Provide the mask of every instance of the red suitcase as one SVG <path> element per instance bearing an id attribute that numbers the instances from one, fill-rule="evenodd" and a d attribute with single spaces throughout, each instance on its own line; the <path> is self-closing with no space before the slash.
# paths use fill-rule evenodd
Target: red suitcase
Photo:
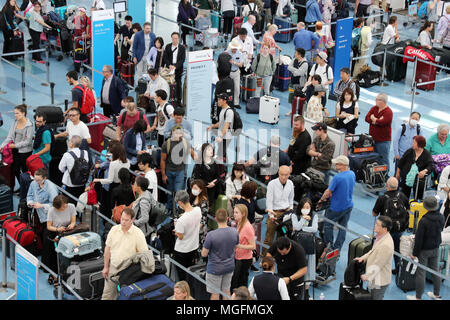
<path id="1" fill-rule="evenodd" d="M 134 87 L 135 67 L 133 62 L 123 61 L 125 60 L 120 60 L 119 63 L 119 76 L 127 83 L 131 86 Z"/>
<path id="2" fill-rule="evenodd" d="M 91 137 L 91 142 L 90 147 L 91 147 L 101 153 L 104 149 L 104 139 L 103 132 L 107 125 L 112 122 L 110 118 L 107 117 L 102 114 L 93 114 L 88 116 L 89 120 L 89 129 Z M 99 124 L 95 124 L 99 122 L 103 122 Z"/>
<path id="3" fill-rule="evenodd" d="M 291 128 L 293 125 L 293 118 L 295 114 L 303 115 L 303 109 L 306 99 L 305 97 L 301 97 L 295 96 L 292 103 L 291 108 Z"/>
<path id="4" fill-rule="evenodd" d="M 242 17 L 235 17 L 233 20 L 233 37 L 238 35 L 238 33 L 243 23 L 244 18 Z"/>
<path id="5" fill-rule="evenodd" d="M 418 61 L 417 64 L 416 74 L 415 79 L 416 83 L 419 84 L 423 82 L 427 82 L 436 80 L 436 74 L 437 70 L 435 66 L 429 65 L 429 64 Z M 435 84 L 436 83 L 432 83 L 422 86 L 417 86 L 418 89 L 429 91 L 430 90 L 434 90 Z"/>

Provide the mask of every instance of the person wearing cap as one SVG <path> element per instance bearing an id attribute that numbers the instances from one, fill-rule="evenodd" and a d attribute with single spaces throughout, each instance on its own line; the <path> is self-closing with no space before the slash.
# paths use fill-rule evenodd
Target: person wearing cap
<path id="1" fill-rule="evenodd" d="M 346 228 L 353 208 L 353 191 L 356 181 L 355 173 L 351 170 L 349 170 L 349 160 L 345 155 L 341 155 L 331 161 L 338 172 L 333 178 L 330 185 L 324 193 L 319 201 L 319 204 L 325 201 L 331 197 L 331 202 L 330 207 L 326 210 L 325 217 L 345 228 Z M 337 249 L 340 251 L 345 241 L 346 234 L 346 230 L 340 228 L 337 237 L 335 241 L 333 241 L 333 224 L 329 222 L 325 221 L 324 226 L 324 242 L 328 249 Z"/>
<path id="2" fill-rule="evenodd" d="M 317 61 L 316 62 L 311 69 L 309 76 L 309 82 L 313 81 L 312 80 L 312 76 L 317 75 L 315 74 L 320 75 L 321 79 L 321 83 L 325 88 L 328 92 L 329 86 L 329 85 L 333 83 L 333 71 L 329 64 L 328 63 L 328 55 L 324 52 L 319 52 L 315 59 Z M 326 105 L 326 99 L 325 101 L 324 106 Z M 327 94 L 325 94 L 325 97 L 327 97 Z"/>
<path id="3" fill-rule="evenodd" d="M 332 160 L 335 149 L 335 144 L 330 138 L 327 133 L 327 125 L 321 122 L 316 124 L 311 128 L 314 130 L 316 137 L 314 138 L 312 143 L 307 150 L 307 154 L 312 157 L 311 167 L 324 173 L 324 182 L 328 185 L 329 172 L 330 172 Z"/>
<path id="4" fill-rule="evenodd" d="M 444 225 L 444 217 L 438 210 L 439 206 L 437 198 L 434 196 L 429 196 L 424 199 L 423 204 L 424 209 L 428 211 L 419 222 L 415 237 L 413 252 L 411 256 L 412 259 L 418 261 L 420 264 L 438 272 L 439 247 L 442 241 L 441 235 Z M 416 271 L 415 281 L 416 295 L 407 295 L 407 300 L 420 300 L 424 292 L 425 284 L 425 277 L 426 271 L 419 266 Z M 434 292 L 427 292 L 427 295 L 434 300 L 442 300 L 440 294 L 441 278 L 433 274 L 432 275 Z"/>
<path id="5" fill-rule="evenodd" d="M 234 94 L 233 107 L 240 109 L 239 103 L 240 95 L 240 73 L 241 75 L 240 69 L 244 64 L 244 57 L 241 51 L 242 47 L 238 39 L 234 38 L 230 43 L 226 51 L 231 57 L 230 64 L 231 62 L 231 68 L 230 77 L 234 83 Z"/>
<path id="6" fill-rule="evenodd" d="M 393 113 L 391 109 L 387 106 L 388 98 L 387 94 L 383 93 L 379 93 L 376 98 L 376 105 L 370 109 L 365 118 L 365 121 L 370 124 L 369 129 L 369 133 L 373 138 L 375 142 L 374 147 L 376 152 L 381 156 L 382 160 L 382 164 L 387 165 L 389 173 L 389 169 L 390 163 L 389 158 L 391 143 L 391 126 L 393 118 Z"/>
<path id="7" fill-rule="evenodd" d="M 322 106 L 322 101 L 326 94 L 326 90 L 324 86 L 319 84 L 314 87 L 314 93 L 308 102 L 307 107 L 306 114 L 306 118 L 307 118 L 315 122 L 323 122 L 324 118 L 324 114 L 327 118 L 329 116 L 329 112 L 323 104 Z"/>
<path id="8" fill-rule="evenodd" d="M 217 155 L 220 160 L 226 161 L 227 153 L 227 149 L 232 140 L 231 128 L 233 127 L 234 115 L 233 111 L 228 104 L 228 96 L 226 93 L 222 93 L 217 96 L 217 103 L 221 110 L 219 116 L 219 122 L 216 123 L 208 127 L 207 130 L 208 131 L 212 129 L 219 129 L 216 137 L 216 141 L 218 144 L 218 150 Z M 230 109 L 232 111 L 227 111 Z"/>
<path id="9" fill-rule="evenodd" d="M 360 263 L 365 263 L 365 273 L 361 275 L 361 280 L 367 282 L 367 286 L 371 295 L 372 300 L 382 300 L 387 289 L 392 279 L 392 273 L 391 269 L 394 252 L 394 245 L 392 237 L 390 233 L 393 224 L 391 219 L 387 216 L 380 216 L 377 220 L 374 227 L 374 232 L 377 234 L 371 250 L 361 257 L 353 259 Z"/>

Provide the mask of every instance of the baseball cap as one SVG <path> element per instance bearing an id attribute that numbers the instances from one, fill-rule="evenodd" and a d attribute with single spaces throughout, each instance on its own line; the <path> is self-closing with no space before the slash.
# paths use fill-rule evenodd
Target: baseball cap
<path id="1" fill-rule="evenodd" d="M 321 52 L 317 55 L 321 58 L 326 62 L 327 62 L 328 55 L 324 52 Z"/>
<path id="2" fill-rule="evenodd" d="M 320 123 L 316 123 L 312 128 L 312 130 L 327 130 L 327 125 L 325 123 L 319 122 Z"/>
<path id="3" fill-rule="evenodd" d="M 336 164 L 342 164 L 348 166 L 349 166 L 349 161 L 348 157 L 344 156 L 345 155 L 341 155 L 331 161 L 333 162 L 331 163 Z"/>
<path id="4" fill-rule="evenodd" d="M 218 94 L 217 98 L 220 99 L 228 101 L 229 97 L 228 94 L 224 93 L 219 93 L 221 94 Z"/>

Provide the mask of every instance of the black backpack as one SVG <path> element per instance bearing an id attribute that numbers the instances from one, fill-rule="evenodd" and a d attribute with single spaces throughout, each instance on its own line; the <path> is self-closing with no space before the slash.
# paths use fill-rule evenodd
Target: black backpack
<path id="1" fill-rule="evenodd" d="M 249 13 L 247 14 L 255 16 L 257 22 L 258 20 L 259 22 L 259 14 L 256 9 L 256 3 L 253 3 L 254 7 L 253 5 L 253 10 L 252 7 L 249 5 L 253 4 L 251 3 L 248 4 L 249 9 Z"/>
<path id="2" fill-rule="evenodd" d="M 85 185 L 88 181 L 90 173 L 90 167 L 88 162 L 84 157 L 84 151 L 80 149 L 80 157 L 78 158 L 73 151 L 68 152 L 73 156 L 74 160 L 74 164 L 71 171 L 70 170 L 70 175 L 71 181 L 73 185 L 78 186 Z"/>
<path id="3" fill-rule="evenodd" d="M 232 110 L 233 114 L 233 124 L 232 128 L 229 129 L 232 130 L 232 135 L 236 136 L 239 135 L 243 128 L 243 124 L 239 114 L 234 108 L 228 108 Z M 225 114 L 224 117 L 225 119 Z"/>
<path id="4" fill-rule="evenodd" d="M 406 125 L 404 122 L 402 125 L 401 137 L 404 136 L 406 129 Z M 421 128 L 419 124 L 417 124 L 417 135 L 420 135 Z"/>
<path id="5" fill-rule="evenodd" d="M 358 286 L 361 282 L 361 275 L 365 272 L 365 268 L 366 264 L 364 263 L 360 263 L 354 260 L 350 260 L 352 261 L 349 261 L 346 269 L 344 275 L 344 283 L 345 285 L 350 287 L 354 287 Z"/>
<path id="6" fill-rule="evenodd" d="M 409 215 L 408 211 L 401 201 L 400 198 L 400 191 L 395 194 L 396 195 L 391 197 L 386 195 L 386 198 L 382 214 L 391 218 L 393 224 L 391 232 L 401 232 L 405 231 L 409 223 Z"/>

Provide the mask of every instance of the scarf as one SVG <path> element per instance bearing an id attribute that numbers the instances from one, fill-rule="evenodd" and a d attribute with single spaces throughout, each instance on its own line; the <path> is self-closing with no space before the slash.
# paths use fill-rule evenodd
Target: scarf
<path id="1" fill-rule="evenodd" d="M 51 129 L 46 125 L 44 125 L 37 129 L 33 145 L 33 149 L 35 150 L 39 148 L 42 142 L 42 138 L 43 134 L 46 130 L 49 130 L 51 134 L 52 140 L 51 142 L 53 143 L 53 135 Z"/>

